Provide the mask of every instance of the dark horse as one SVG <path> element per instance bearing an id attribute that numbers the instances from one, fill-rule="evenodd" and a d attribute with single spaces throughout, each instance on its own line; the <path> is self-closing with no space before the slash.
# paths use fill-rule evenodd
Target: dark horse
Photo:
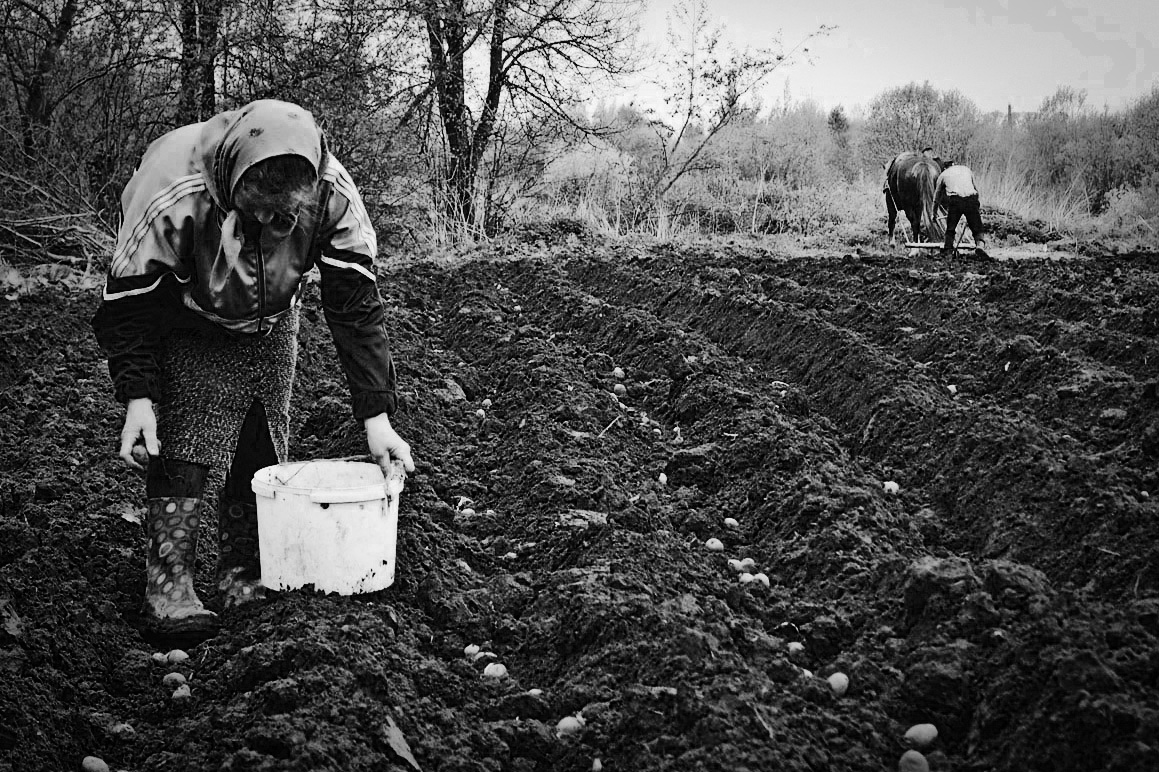
<path id="1" fill-rule="evenodd" d="M 911 225 L 914 242 L 922 242 L 919 224 L 924 228 L 931 242 L 940 242 L 944 234 L 944 228 L 938 224 L 934 208 L 934 202 L 937 178 L 945 167 L 937 156 L 907 152 L 900 153 L 886 169 L 886 181 L 883 190 L 885 194 L 888 217 L 889 246 L 895 246 L 895 230 L 898 210 L 905 213 Z"/>

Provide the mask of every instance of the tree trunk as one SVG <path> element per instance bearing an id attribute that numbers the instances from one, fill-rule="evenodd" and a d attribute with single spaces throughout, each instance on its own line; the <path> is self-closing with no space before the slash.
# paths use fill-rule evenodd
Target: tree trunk
<path id="1" fill-rule="evenodd" d="M 180 68 L 179 120 L 183 123 L 196 122 L 210 118 L 216 111 L 215 61 L 225 0 L 182 0 L 180 37 L 182 46 Z"/>
<path id="2" fill-rule="evenodd" d="M 62 8 L 49 40 L 39 56 L 36 69 L 29 83 L 27 99 L 25 105 L 25 118 L 23 142 L 25 153 L 32 155 L 47 133 L 47 129 L 53 108 L 49 103 L 47 92 L 61 48 L 71 32 L 75 22 L 77 13 L 77 0 L 66 0 Z"/>
<path id="3" fill-rule="evenodd" d="M 432 72 L 441 120 L 448 147 L 448 167 L 443 184 L 446 197 L 443 203 L 445 214 L 466 224 L 473 223 L 475 216 L 474 195 L 473 148 L 470 118 L 465 101 L 465 78 L 464 57 L 466 45 L 466 35 L 463 0 L 452 0 L 442 7 L 433 2 L 426 4 L 425 12 Z"/>

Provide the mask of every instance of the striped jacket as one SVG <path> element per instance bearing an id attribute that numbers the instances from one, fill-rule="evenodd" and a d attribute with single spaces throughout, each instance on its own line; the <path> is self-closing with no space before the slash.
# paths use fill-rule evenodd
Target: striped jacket
<path id="1" fill-rule="evenodd" d="M 325 151 L 320 132 L 314 146 L 322 171 L 316 208 L 302 212 L 290 235 L 274 241 L 259 230 L 246 231 L 219 189 L 232 172 L 212 167 L 230 127 L 219 117 L 209 122 L 177 128 L 152 143 L 122 195 L 123 219 L 100 306 L 93 320 L 94 333 L 108 358 L 117 400 L 124 402 L 135 397 L 159 398 L 159 345 L 167 330 L 177 327 L 208 327 L 240 335 L 265 335 L 300 300 L 307 272 L 316 266 L 321 276 L 322 303 L 351 392 L 353 413 L 359 418 L 396 410 L 395 373 L 384 324 L 384 311 L 372 264 L 377 250 L 375 234 L 358 190 L 342 165 Z M 288 103 L 253 103 L 284 110 Z"/>

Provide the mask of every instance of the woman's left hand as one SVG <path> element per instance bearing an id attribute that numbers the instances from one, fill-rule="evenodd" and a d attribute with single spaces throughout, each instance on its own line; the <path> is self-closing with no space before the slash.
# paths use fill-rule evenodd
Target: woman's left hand
<path id="1" fill-rule="evenodd" d="M 386 413 L 381 414 L 365 419 L 364 424 L 370 453 L 383 470 L 384 474 L 389 473 L 389 466 L 392 460 L 401 461 L 407 472 L 415 472 L 415 467 L 409 444 L 394 430 Z"/>

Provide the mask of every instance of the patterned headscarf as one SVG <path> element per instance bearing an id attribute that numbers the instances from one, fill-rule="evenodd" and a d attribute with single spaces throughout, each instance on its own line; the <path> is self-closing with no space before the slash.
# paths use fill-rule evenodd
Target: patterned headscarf
<path id="1" fill-rule="evenodd" d="M 327 150 L 324 135 L 310 112 L 297 105 L 277 100 L 256 100 L 237 110 L 223 112 L 205 122 L 201 132 L 198 149 L 208 191 L 220 208 L 228 213 L 221 224 L 221 246 L 229 260 L 236 260 L 244 243 L 243 230 L 239 213 L 234 209 L 233 195 L 238 182 L 246 171 L 263 160 L 282 155 L 298 155 L 310 162 L 319 177 L 325 166 Z"/>
<path id="2" fill-rule="evenodd" d="M 237 110 L 224 112 L 205 122 L 199 143 L 202 164 L 209 191 L 219 206 L 228 211 L 233 209 L 232 196 L 238 181 L 245 172 L 258 162 L 280 155 L 298 155 L 310 162 L 317 175 L 322 170 L 326 153 L 325 140 L 311 113 L 298 105 L 276 100 L 257 100 Z"/>

